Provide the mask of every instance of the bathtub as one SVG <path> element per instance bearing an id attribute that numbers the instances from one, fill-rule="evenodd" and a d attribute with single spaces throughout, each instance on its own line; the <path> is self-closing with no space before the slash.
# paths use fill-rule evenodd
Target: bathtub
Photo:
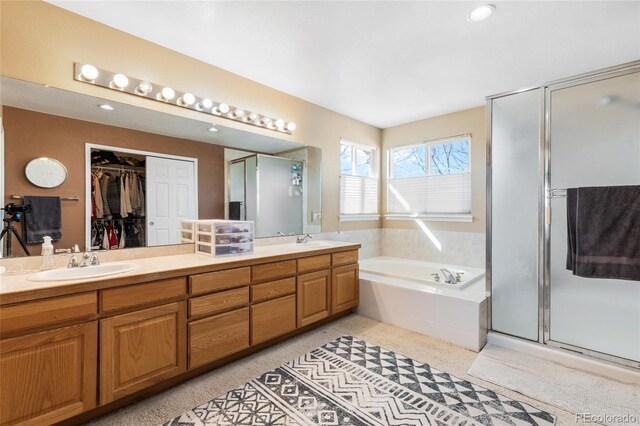
<path id="1" fill-rule="evenodd" d="M 362 315 L 380 321 L 441 339 L 478 352 L 486 344 L 487 324 L 487 306 L 484 275 L 484 269 L 389 257 L 374 257 L 360 261 L 360 303 L 356 312 Z M 444 267 L 455 273 L 461 273 L 461 282 L 457 284 L 446 284 L 440 269 Z M 431 274 L 439 273 L 440 281 L 436 282 Z"/>
<path id="2" fill-rule="evenodd" d="M 432 287 L 442 287 L 460 290 L 475 282 L 484 278 L 484 269 L 473 268 L 451 265 L 389 257 L 376 257 L 360 261 L 360 271 L 390 277 L 405 279 L 418 283 L 426 284 Z M 454 284 L 446 283 L 441 268 L 445 268 L 455 274 L 460 274 L 461 278 L 460 282 Z M 436 281 L 433 274 L 438 274 L 440 280 Z"/>

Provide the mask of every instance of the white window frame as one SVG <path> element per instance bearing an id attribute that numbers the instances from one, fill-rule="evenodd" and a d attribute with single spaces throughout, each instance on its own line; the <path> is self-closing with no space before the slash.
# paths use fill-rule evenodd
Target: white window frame
<path id="1" fill-rule="evenodd" d="M 377 194 L 376 213 L 372 214 L 345 214 L 339 213 L 339 220 L 342 222 L 357 221 L 380 220 L 380 204 L 379 151 L 378 147 L 358 143 L 344 138 L 340 138 L 339 155 L 341 154 L 343 145 L 347 145 L 352 148 L 351 169 L 351 174 L 342 174 L 341 161 L 339 157 L 339 176 L 356 176 L 366 178 L 372 178 L 377 180 Z M 361 176 L 357 174 L 356 159 L 356 149 L 360 149 L 371 153 L 370 172 L 370 176 Z M 339 194 L 339 202 L 341 203 L 342 194 Z M 338 209 L 342 210 L 341 204 Z"/>
<path id="2" fill-rule="evenodd" d="M 471 149 L 472 143 L 472 135 L 469 133 L 439 139 L 429 140 L 422 142 L 395 146 L 387 148 L 386 153 L 386 163 L 387 169 L 385 187 L 385 192 L 389 180 L 395 180 L 406 179 L 407 177 L 393 178 L 393 151 L 422 146 L 425 146 L 426 150 L 425 155 L 426 173 L 423 177 L 438 176 L 437 174 L 431 174 L 430 150 L 433 145 L 441 145 L 457 141 L 463 139 L 467 139 L 469 143 L 469 164 L 468 171 L 464 172 L 452 173 L 450 174 L 469 173 L 472 178 L 472 153 Z M 422 213 L 416 214 L 388 213 L 389 209 L 389 197 L 386 193 L 385 204 L 385 213 L 384 217 L 386 220 L 403 221 L 427 220 L 432 221 L 457 222 L 473 222 L 473 211 L 470 213 L 446 213 L 438 214 Z M 473 192 L 471 195 L 473 199 Z"/>

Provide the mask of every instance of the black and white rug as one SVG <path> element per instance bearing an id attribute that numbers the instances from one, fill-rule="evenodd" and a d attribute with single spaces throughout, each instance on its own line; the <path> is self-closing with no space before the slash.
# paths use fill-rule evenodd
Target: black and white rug
<path id="1" fill-rule="evenodd" d="M 497 393 L 393 352 L 350 336 L 343 336 L 274 370 L 266 373 L 242 386 L 197 407 L 166 423 L 171 426 L 236 425 L 435 425 L 465 426 L 484 425 L 553 425 L 556 419 L 549 413 Z"/>

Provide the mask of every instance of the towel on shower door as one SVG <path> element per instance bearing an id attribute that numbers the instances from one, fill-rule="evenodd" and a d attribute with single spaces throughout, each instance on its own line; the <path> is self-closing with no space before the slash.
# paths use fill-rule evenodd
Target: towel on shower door
<path id="1" fill-rule="evenodd" d="M 236 201 L 232 201 L 230 202 L 229 203 L 229 219 L 232 220 L 244 220 L 241 216 L 242 212 L 242 202 Z"/>
<path id="2" fill-rule="evenodd" d="M 31 211 L 25 213 L 26 239 L 26 243 L 42 243 L 44 240 L 43 236 L 50 236 L 54 242 L 62 239 L 61 222 L 61 206 L 59 197 L 29 196 L 24 196 L 24 205 L 31 205 Z"/>
<path id="3" fill-rule="evenodd" d="M 640 281 L 640 185 L 634 186 L 586 187 L 567 189 L 567 226 L 568 232 L 566 268 L 573 271 L 574 275 L 585 277 L 636 280 Z"/>

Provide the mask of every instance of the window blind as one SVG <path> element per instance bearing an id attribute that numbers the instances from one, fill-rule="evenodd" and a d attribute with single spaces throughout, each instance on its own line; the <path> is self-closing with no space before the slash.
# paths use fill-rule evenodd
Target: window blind
<path id="1" fill-rule="evenodd" d="M 395 179 L 388 179 L 387 184 L 387 212 L 391 214 L 471 214 L 471 172 L 455 174 Z"/>
<path id="2" fill-rule="evenodd" d="M 378 214 L 378 178 L 344 175 L 340 175 L 340 214 L 348 215 L 349 214 Z"/>

